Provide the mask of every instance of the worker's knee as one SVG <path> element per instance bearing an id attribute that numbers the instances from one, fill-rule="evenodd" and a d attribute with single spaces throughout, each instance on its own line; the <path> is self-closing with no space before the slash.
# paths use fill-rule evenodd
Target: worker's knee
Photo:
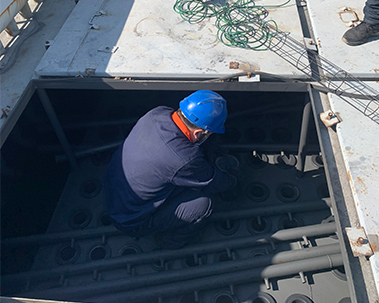
<path id="1" fill-rule="evenodd" d="M 212 206 L 211 199 L 207 197 L 198 197 L 196 199 L 179 204 L 175 211 L 176 217 L 181 220 L 190 223 L 197 223 L 207 218 L 211 215 L 212 210 Z"/>

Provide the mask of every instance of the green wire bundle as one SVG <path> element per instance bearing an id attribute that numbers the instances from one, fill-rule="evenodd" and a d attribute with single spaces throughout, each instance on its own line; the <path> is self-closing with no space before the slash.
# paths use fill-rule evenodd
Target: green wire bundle
<path id="1" fill-rule="evenodd" d="M 174 6 L 174 11 L 178 13 L 182 18 L 190 23 L 197 23 L 202 21 L 206 18 L 216 17 L 215 24 L 218 30 L 217 34 L 218 40 L 228 46 L 230 46 L 260 51 L 268 49 L 273 36 L 275 36 L 278 30 L 276 22 L 272 20 L 264 21 L 268 15 L 267 7 L 280 7 L 291 1 L 289 0 L 282 4 L 271 6 L 256 6 L 254 2 L 250 0 L 238 0 L 232 4 L 228 2 L 224 5 L 208 2 L 204 2 L 200 0 L 177 0 Z"/>

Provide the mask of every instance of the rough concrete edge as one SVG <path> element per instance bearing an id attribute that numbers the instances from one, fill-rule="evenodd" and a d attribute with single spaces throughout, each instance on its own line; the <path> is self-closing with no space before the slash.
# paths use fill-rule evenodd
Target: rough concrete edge
<path id="1" fill-rule="evenodd" d="M 377 303 L 379 299 L 377 294 L 372 271 L 369 261 L 364 257 L 354 257 L 350 248 L 348 239 L 345 231 L 345 227 L 356 227 L 360 225 L 357 213 L 354 205 L 354 201 L 343 158 L 337 134 L 333 128 L 326 128 L 318 117 L 320 113 L 330 109 L 330 106 L 327 94 L 319 92 L 310 88 L 310 94 L 319 141 L 324 160 L 325 171 L 329 188 L 333 189 L 330 191 L 333 213 L 336 219 L 337 227 L 337 232 L 339 236 L 344 263 L 350 266 L 344 266 L 348 280 L 352 303 Z"/>

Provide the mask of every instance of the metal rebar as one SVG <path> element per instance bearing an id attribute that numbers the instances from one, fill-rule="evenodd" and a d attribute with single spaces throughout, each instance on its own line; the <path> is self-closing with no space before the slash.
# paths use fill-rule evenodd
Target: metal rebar
<path id="1" fill-rule="evenodd" d="M 255 245 L 268 244 L 274 241 L 286 241 L 300 239 L 305 235 L 309 237 L 334 234 L 336 230 L 336 226 L 333 221 L 332 223 L 327 223 L 282 230 L 272 233 L 263 234 L 249 237 L 237 238 L 214 242 L 211 242 L 185 247 L 179 250 L 168 250 L 156 251 L 140 254 L 123 256 L 107 259 L 98 260 L 87 263 L 66 265 L 46 270 L 37 270 L 30 272 L 10 274 L 2 276 L 2 281 L 7 282 L 16 282 L 22 280 L 39 280 L 59 278 L 63 272 L 67 275 L 76 275 L 93 271 L 94 269 L 101 270 L 108 270 L 121 267 L 130 264 L 134 265 L 150 263 L 161 260 L 174 259 L 180 259 L 186 256 L 190 256 L 196 253 L 201 255 L 203 254 L 221 251 L 228 249 L 247 247 L 251 247 Z"/>
<path id="2" fill-rule="evenodd" d="M 336 254 L 340 253 L 340 246 L 337 242 L 336 244 L 325 245 L 311 248 L 301 249 L 290 251 L 279 252 L 272 255 L 256 256 L 258 257 L 230 261 L 213 264 L 170 271 L 147 275 L 135 276 L 137 277 L 108 281 L 104 281 L 100 283 L 93 283 L 84 285 L 62 288 L 56 288 L 49 290 L 43 290 L 43 295 L 47 297 L 52 297 L 60 299 L 68 299 L 72 298 L 79 299 L 85 298 L 89 294 L 93 295 L 127 291 L 139 288 L 144 288 L 156 285 L 169 284 L 185 280 L 195 279 L 238 271 L 248 269 L 265 267 L 271 265 L 279 264 L 328 255 Z M 27 293 L 29 297 L 37 296 L 41 293 L 40 291 Z"/>
<path id="3" fill-rule="evenodd" d="M 36 89 L 41 102 L 45 110 L 59 141 L 61 144 L 66 155 L 68 159 L 72 170 L 75 171 L 79 168 L 75 157 L 72 151 L 65 134 L 60 123 L 52 105 L 48 96 L 44 89 Z"/>
<path id="4" fill-rule="evenodd" d="M 296 176 L 299 178 L 303 177 L 304 172 L 305 160 L 306 156 L 307 144 L 308 131 L 310 122 L 311 110 L 312 108 L 310 100 L 309 95 L 307 95 L 303 112 L 302 122 L 301 129 L 299 144 L 298 155 L 297 159 L 296 172 Z"/>

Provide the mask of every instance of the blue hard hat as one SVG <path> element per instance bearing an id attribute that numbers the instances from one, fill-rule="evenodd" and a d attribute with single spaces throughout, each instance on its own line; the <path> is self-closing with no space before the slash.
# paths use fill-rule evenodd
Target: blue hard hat
<path id="1" fill-rule="evenodd" d="M 191 122 L 195 125 L 205 130 L 209 131 L 213 133 L 217 133 L 221 134 L 225 133 L 225 129 L 224 124 L 227 117 L 227 110 L 226 101 L 223 97 L 216 93 L 212 91 L 206 90 L 199 90 L 190 95 L 182 100 L 179 105 L 182 112 L 185 117 Z"/>

